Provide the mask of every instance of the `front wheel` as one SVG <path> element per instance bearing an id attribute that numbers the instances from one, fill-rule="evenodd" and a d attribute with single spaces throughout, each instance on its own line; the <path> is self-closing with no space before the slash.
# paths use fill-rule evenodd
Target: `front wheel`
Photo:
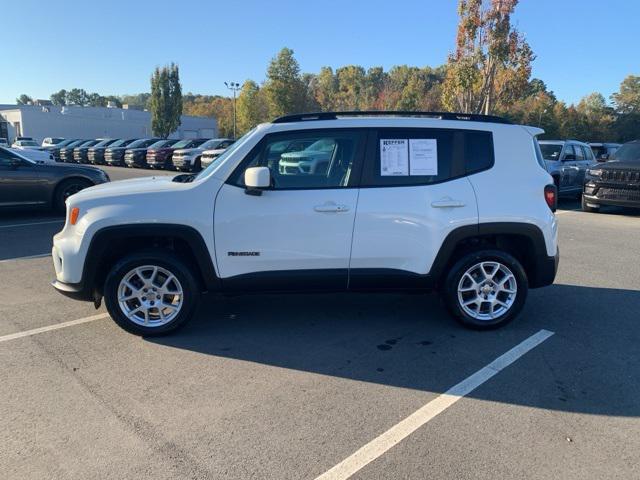
<path id="1" fill-rule="evenodd" d="M 476 329 L 491 329 L 500 327 L 514 319 L 523 308 L 528 292 L 528 282 L 526 274 L 518 260 L 508 253 L 497 250 L 483 250 L 470 253 L 461 258 L 452 268 L 446 278 L 444 285 L 444 296 L 446 305 L 452 314 L 465 326 Z"/>
<path id="2" fill-rule="evenodd" d="M 136 253 L 126 257 L 117 263 L 110 271 L 105 281 L 104 294 L 105 304 L 110 315 L 119 326 L 130 333 L 146 336 L 155 336 L 169 333 L 183 326 L 193 315 L 199 299 L 200 291 L 197 280 L 186 265 L 178 258 L 165 251 L 149 251 Z"/>
<path id="3" fill-rule="evenodd" d="M 66 180 L 59 184 L 55 191 L 53 201 L 53 206 L 54 210 L 60 213 L 65 212 L 66 206 L 66 200 L 72 195 L 88 187 L 92 186 L 92 183 L 87 180 L 77 178 L 79 179 L 72 179 Z"/>

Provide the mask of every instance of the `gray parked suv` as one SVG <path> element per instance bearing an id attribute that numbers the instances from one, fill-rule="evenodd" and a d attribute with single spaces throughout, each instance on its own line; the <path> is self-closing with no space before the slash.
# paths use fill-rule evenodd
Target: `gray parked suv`
<path id="1" fill-rule="evenodd" d="M 588 144 L 573 140 L 541 140 L 539 144 L 546 168 L 552 176 L 560 194 L 573 194 L 581 196 L 587 168 L 597 161 Z"/>

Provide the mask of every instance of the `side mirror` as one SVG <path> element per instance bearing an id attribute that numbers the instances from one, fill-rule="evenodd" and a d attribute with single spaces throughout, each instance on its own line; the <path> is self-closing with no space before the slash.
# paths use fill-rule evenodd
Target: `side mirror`
<path id="1" fill-rule="evenodd" d="M 602 162 L 606 162 L 610 158 L 609 154 L 605 153 L 603 153 L 598 159 L 598 161 Z"/>
<path id="2" fill-rule="evenodd" d="M 262 190 L 267 189 L 271 187 L 271 173 L 268 167 L 251 167 L 246 169 L 244 175 L 245 193 L 258 196 L 262 194 Z"/>

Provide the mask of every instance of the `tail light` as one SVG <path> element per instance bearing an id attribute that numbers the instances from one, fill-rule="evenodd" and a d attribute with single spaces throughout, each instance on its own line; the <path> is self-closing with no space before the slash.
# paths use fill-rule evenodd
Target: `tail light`
<path id="1" fill-rule="evenodd" d="M 557 208 L 558 195 L 557 194 L 557 187 L 552 184 L 545 186 L 544 190 L 544 194 L 545 200 L 552 212 L 555 212 Z"/>

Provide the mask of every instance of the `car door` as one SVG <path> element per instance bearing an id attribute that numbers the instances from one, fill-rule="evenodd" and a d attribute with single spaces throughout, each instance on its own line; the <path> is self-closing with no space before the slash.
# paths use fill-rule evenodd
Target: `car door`
<path id="1" fill-rule="evenodd" d="M 373 131 L 369 138 L 355 223 L 349 282 L 349 289 L 377 289 L 422 287 L 427 286 L 428 276 L 437 254 L 445 239 L 455 228 L 466 226 L 476 227 L 478 220 L 477 203 L 473 188 L 468 178 L 467 160 L 475 172 L 488 168 L 493 164 L 493 146 L 491 133 L 448 129 L 398 129 L 388 128 Z"/>
<path id="2" fill-rule="evenodd" d="M 333 130 L 297 131 L 267 135 L 242 162 L 219 191 L 215 206 L 214 230 L 217 264 L 223 287 L 228 290 L 322 290 L 346 290 L 353 227 L 358 197 L 357 185 L 363 154 L 365 130 L 338 129 Z M 272 178 L 272 188 L 262 191 L 260 195 L 252 195 L 244 188 L 244 173 L 247 168 L 256 166 L 269 167 Z M 330 146 L 320 152 L 308 148 L 319 143 Z M 312 164 L 317 167 L 313 171 L 308 167 Z"/>
<path id="3" fill-rule="evenodd" d="M 581 145 L 573 145 L 577 153 L 576 158 L 576 163 L 577 169 L 576 173 L 577 187 L 582 189 L 585 179 L 586 171 L 591 164 L 596 160 L 593 158 L 593 154 L 589 146 Z"/>
<path id="4" fill-rule="evenodd" d="M 573 144 L 566 144 L 563 150 L 561 161 L 561 170 L 560 191 L 569 191 L 574 189 L 577 187 L 578 181 L 577 176 L 578 168 L 576 164 L 576 151 Z"/>
<path id="5" fill-rule="evenodd" d="M 25 160 L 0 147 L 0 206 L 4 206 L 39 205 L 47 203 L 45 182 L 40 173 L 40 167 L 31 162 Z"/>

